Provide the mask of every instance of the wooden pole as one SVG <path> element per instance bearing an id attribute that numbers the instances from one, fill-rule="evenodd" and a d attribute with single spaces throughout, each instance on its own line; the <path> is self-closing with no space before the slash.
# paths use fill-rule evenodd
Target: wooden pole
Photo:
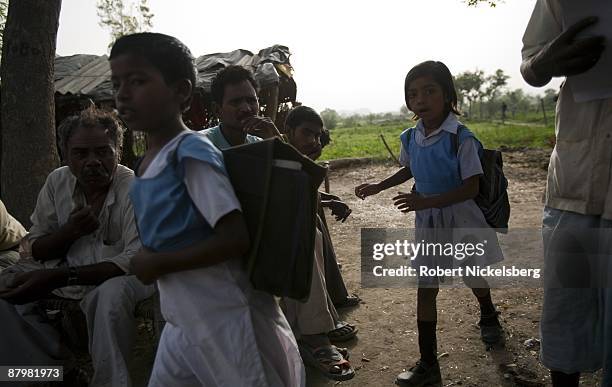
<path id="1" fill-rule="evenodd" d="M 391 157 L 400 167 L 402 166 L 399 161 L 399 160 L 394 154 L 387 143 L 382 133 L 380 133 L 380 137 L 384 145 L 389 153 Z"/>
<path id="2" fill-rule="evenodd" d="M 546 113 L 544 103 L 544 101 L 541 97 L 540 100 L 544 120 L 545 127 L 546 126 L 548 126 Z"/>

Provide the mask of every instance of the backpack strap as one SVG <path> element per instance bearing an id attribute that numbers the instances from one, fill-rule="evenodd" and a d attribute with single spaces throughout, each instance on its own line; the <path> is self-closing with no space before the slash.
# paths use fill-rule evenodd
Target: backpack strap
<path id="1" fill-rule="evenodd" d="M 458 154 L 459 146 L 459 133 L 462 129 L 462 125 L 458 125 L 456 133 L 452 133 L 451 136 L 452 149 L 453 149 L 455 154 L 457 155 Z"/>
<path id="2" fill-rule="evenodd" d="M 403 148 L 404 146 L 404 142 L 403 140 L 405 136 L 405 151 L 408 152 L 408 149 L 410 141 L 411 135 L 412 137 L 413 128 L 407 128 L 400 136 L 400 141 Z"/>

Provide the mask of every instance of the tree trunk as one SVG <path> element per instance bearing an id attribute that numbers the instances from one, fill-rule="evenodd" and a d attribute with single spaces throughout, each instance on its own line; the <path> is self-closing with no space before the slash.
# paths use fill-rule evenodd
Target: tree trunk
<path id="1" fill-rule="evenodd" d="M 121 164 L 122 164 L 130 168 L 134 168 L 135 163 L 138 158 L 134 151 L 134 138 L 132 129 L 127 129 L 124 133 L 124 139 L 123 143 L 122 152 Z"/>
<path id="2" fill-rule="evenodd" d="M 48 173 L 58 166 L 58 158 L 56 147 L 54 108 L 54 87 L 53 80 L 56 40 L 61 4 L 61 0 L 10 0 L 4 33 L 0 73 L 2 81 L 1 94 L 1 164 L 0 168 L 1 180 L 1 197 L 9 211 L 26 227 L 30 226 L 29 216 L 33 211 L 38 193 L 44 183 Z"/>

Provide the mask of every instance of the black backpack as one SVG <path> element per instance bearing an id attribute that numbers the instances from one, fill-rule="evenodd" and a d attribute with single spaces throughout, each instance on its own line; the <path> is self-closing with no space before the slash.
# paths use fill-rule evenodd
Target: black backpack
<path id="1" fill-rule="evenodd" d="M 483 149 L 481 160 L 483 172 L 479 180 L 479 192 L 477 196 L 474 200 L 483 213 L 485 219 L 490 226 L 501 233 L 507 233 L 510 214 L 510 206 L 507 192 L 508 182 L 503 171 L 503 165 L 502 154 L 499 150 Z M 455 153 L 458 153 L 458 133 L 464 127 L 460 125 L 456 134 L 451 135 L 451 139 Z"/>

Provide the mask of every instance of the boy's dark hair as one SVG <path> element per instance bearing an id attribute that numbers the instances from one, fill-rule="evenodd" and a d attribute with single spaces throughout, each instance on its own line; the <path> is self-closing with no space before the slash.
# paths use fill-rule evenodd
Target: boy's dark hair
<path id="1" fill-rule="evenodd" d="M 221 106 L 224 96 L 225 86 L 231 84 L 237 84 L 247 80 L 248 80 L 257 93 L 258 89 L 258 85 L 251 72 L 247 69 L 241 66 L 231 65 L 218 72 L 212 82 L 211 89 L 212 99 L 217 105 Z"/>
<path id="2" fill-rule="evenodd" d="M 431 76 L 435 82 L 439 84 L 443 91 L 446 103 L 447 103 L 447 113 L 452 112 L 457 115 L 461 115 L 457 107 L 457 93 L 454 84 L 453 77 L 449 69 L 444 63 L 437 61 L 425 61 L 413 67 L 408 73 L 405 79 L 405 83 L 404 87 L 405 93 L 405 100 L 407 107 L 411 110 L 408 99 L 408 89 L 411 82 L 420 77 L 427 76 Z M 415 114 L 414 119 L 419 117 Z"/>
<path id="3" fill-rule="evenodd" d="M 68 148 L 68 143 L 74 132 L 78 128 L 88 128 L 100 127 L 105 129 L 108 137 L 114 142 L 117 153 L 118 159 L 121 159 L 121 153 L 123 141 L 124 128 L 114 113 L 109 112 L 99 109 L 94 106 L 90 107 L 64 119 L 57 128 L 58 144 L 62 158 L 66 160 Z"/>
<path id="4" fill-rule="evenodd" d="M 196 70 L 194 64 L 194 58 L 188 47 L 176 38 L 165 34 L 148 32 L 142 32 L 133 34 L 125 35 L 116 40 L 111 49 L 109 61 L 121 55 L 128 54 L 140 56 L 146 60 L 154 67 L 159 70 L 167 84 L 183 79 L 189 80 L 194 91 L 196 84 Z M 191 100 L 190 98 L 182 108 L 186 109 L 190 106 Z"/>
<path id="5" fill-rule="evenodd" d="M 322 119 L 318 113 L 313 109 L 309 107 L 301 105 L 294 108 L 287 114 L 285 121 L 285 130 L 293 130 L 303 122 L 312 122 L 324 127 L 324 123 Z"/>

